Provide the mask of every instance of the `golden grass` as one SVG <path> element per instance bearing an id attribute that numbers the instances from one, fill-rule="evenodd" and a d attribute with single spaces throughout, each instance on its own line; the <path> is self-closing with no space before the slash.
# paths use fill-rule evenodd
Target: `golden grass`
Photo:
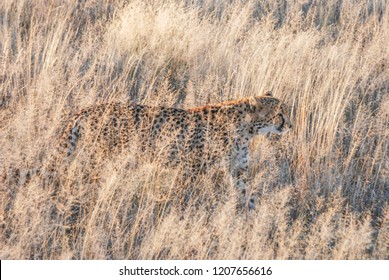
<path id="1" fill-rule="evenodd" d="M 332 0 L 313 2 L 256 0 L 246 1 L 151 1 L 129 0 L 83 1 L 5 0 L 0 3 L 0 163 L 2 175 L 0 183 L 0 259 L 348 259 L 389 259 L 389 38 L 389 5 L 384 1 L 340 1 Z M 134 101 L 146 104 L 187 107 L 255 95 L 270 89 L 293 108 L 294 130 L 280 139 L 259 136 L 251 145 L 250 185 L 258 193 L 258 205 L 255 211 L 237 210 L 235 190 L 217 167 L 199 179 L 188 205 L 182 206 L 182 192 L 177 170 L 170 170 L 148 161 L 135 162 L 130 152 L 112 159 L 98 157 L 99 167 L 89 165 L 86 153 L 74 160 L 66 170 L 59 168 L 60 185 L 40 175 L 25 181 L 27 171 L 44 165 L 56 143 L 63 116 L 90 105 L 111 100 Z M 93 171 L 101 177 L 96 181 L 85 180 Z"/>

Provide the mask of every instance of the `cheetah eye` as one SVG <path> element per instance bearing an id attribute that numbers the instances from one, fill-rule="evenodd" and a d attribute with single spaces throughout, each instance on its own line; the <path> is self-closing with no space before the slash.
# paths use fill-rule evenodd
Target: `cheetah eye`
<path id="1" fill-rule="evenodd" d="M 283 113 L 278 113 L 277 116 L 278 117 L 281 119 L 281 123 L 280 128 L 282 128 L 284 126 L 285 122 L 285 120 L 282 114 Z"/>

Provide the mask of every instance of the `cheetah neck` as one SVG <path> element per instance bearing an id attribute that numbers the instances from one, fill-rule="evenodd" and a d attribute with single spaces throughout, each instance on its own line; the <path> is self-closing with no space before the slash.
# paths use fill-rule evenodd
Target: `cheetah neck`
<path id="1" fill-rule="evenodd" d="M 216 109 L 214 110 L 227 109 L 234 109 L 238 111 L 242 111 L 246 110 L 249 106 L 249 99 L 247 98 L 242 98 L 244 99 L 234 100 L 212 104 L 202 106 L 191 108 L 188 109 L 189 112 L 203 112 L 209 110 Z"/>

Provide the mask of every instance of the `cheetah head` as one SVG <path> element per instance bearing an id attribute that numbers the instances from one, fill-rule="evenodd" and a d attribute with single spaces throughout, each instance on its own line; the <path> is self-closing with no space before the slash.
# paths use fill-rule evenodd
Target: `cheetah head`
<path id="1" fill-rule="evenodd" d="M 249 100 L 249 107 L 250 123 L 254 133 L 257 134 L 261 134 L 269 132 L 279 134 L 284 134 L 292 129 L 292 124 L 290 120 L 290 108 L 285 104 L 278 99 L 272 96 L 271 92 L 267 92 L 264 96 L 250 97 Z"/>

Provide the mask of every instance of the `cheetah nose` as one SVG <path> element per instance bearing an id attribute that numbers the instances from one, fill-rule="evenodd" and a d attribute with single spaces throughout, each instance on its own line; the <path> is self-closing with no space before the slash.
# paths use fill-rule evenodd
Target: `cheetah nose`
<path id="1" fill-rule="evenodd" d="M 291 125 L 290 123 L 290 129 L 294 128 L 293 127 L 292 123 Z"/>

